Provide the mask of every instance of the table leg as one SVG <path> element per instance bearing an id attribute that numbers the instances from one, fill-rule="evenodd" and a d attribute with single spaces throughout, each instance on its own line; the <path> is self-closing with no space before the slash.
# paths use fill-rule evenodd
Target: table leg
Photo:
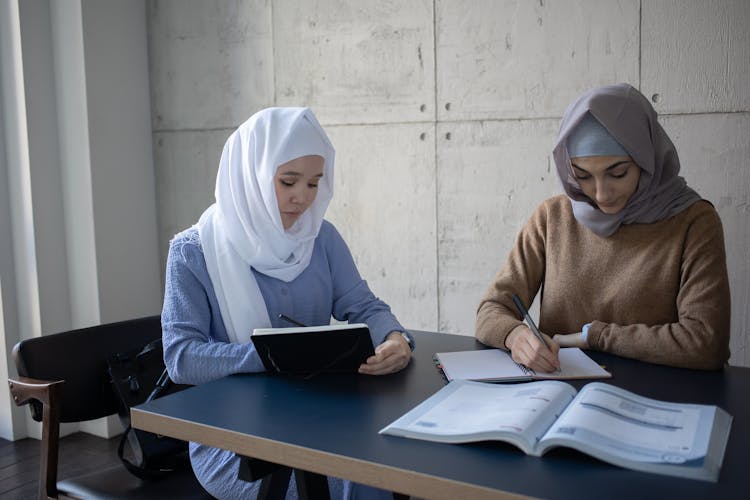
<path id="1" fill-rule="evenodd" d="M 322 475 L 296 469 L 294 471 L 296 481 L 298 494 L 300 499 L 305 500 L 309 499 L 312 500 L 330 500 L 330 494 L 328 484 L 327 477 Z"/>
<path id="2" fill-rule="evenodd" d="M 286 496 L 291 474 L 291 468 L 278 464 L 258 459 L 240 456 L 240 463 L 238 473 L 238 479 L 250 482 L 261 480 L 260 490 L 257 498 L 260 500 L 283 500 Z"/>
<path id="3" fill-rule="evenodd" d="M 286 467 L 266 476 L 262 479 L 260 489 L 258 495 L 258 500 L 285 500 L 292 470 Z"/>

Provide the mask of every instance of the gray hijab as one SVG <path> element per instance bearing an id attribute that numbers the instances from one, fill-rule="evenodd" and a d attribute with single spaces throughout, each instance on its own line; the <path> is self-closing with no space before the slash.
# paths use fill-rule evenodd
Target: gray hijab
<path id="1" fill-rule="evenodd" d="M 657 120 L 657 113 L 645 97 L 632 86 L 623 83 L 593 89 L 580 96 L 569 105 L 562 119 L 553 155 L 555 160 L 558 174 L 564 189 L 571 201 L 576 219 L 595 233 L 603 237 L 611 236 L 622 224 L 641 223 L 652 223 L 675 215 L 702 198 L 687 185 L 684 179 L 678 175 L 680 168 L 678 154 L 671 140 Z M 618 214 L 605 214 L 583 193 L 573 174 L 567 147 L 567 139 L 587 113 L 591 114 L 628 153 L 641 170 L 638 187 L 624 208 Z"/>

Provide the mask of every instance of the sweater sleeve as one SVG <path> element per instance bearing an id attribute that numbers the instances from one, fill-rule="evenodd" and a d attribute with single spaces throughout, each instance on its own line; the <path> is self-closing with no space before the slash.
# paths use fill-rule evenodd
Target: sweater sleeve
<path id="1" fill-rule="evenodd" d="M 593 348 L 623 356 L 661 364 L 698 369 L 720 369 L 729 358 L 730 298 L 722 224 L 716 211 L 712 209 L 703 212 L 691 222 L 686 233 L 682 254 L 679 289 L 676 300 L 677 322 L 657 325 L 634 324 L 622 325 L 593 321 L 588 332 L 588 344 Z"/>
<path id="2" fill-rule="evenodd" d="M 338 320 L 353 323 L 366 323 L 370 330 L 374 345 L 382 343 L 390 332 L 399 331 L 406 332 L 406 330 L 398 321 L 387 304 L 374 295 L 359 274 L 348 246 L 333 225 L 327 224 L 331 232 L 331 237 L 328 243 L 328 257 L 333 285 L 333 316 Z M 414 343 L 412 338 L 412 348 Z"/>
<path id="3" fill-rule="evenodd" d="M 516 293 L 527 306 L 531 304 L 543 280 L 545 269 L 545 248 L 547 215 L 545 206 L 541 205 L 520 232 L 512 249 L 504 265 L 497 274 L 480 302 L 477 312 L 475 335 L 480 342 L 491 347 L 506 349 L 505 339 L 512 330 L 523 322 L 512 300 L 512 295 Z"/>
<path id="4" fill-rule="evenodd" d="M 196 385 L 218 379 L 234 373 L 263 371 L 264 367 L 252 344 L 240 344 L 230 343 L 216 334 L 216 324 L 223 322 L 217 309 L 212 308 L 209 298 L 211 283 L 205 268 L 205 262 L 198 242 L 176 238 L 170 245 L 166 269 L 165 295 L 162 313 L 162 326 L 165 363 L 173 382 Z"/>

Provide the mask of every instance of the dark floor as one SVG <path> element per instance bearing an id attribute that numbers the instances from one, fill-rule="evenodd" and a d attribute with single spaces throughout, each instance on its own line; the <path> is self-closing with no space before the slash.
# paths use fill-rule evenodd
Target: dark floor
<path id="1" fill-rule="evenodd" d="M 12 442 L 0 438 L 0 500 L 23 500 L 37 498 L 40 458 L 40 440 L 28 438 Z M 58 479 L 73 477 L 119 462 L 117 452 L 120 436 L 110 439 L 106 439 L 79 432 L 65 437 L 60 440 Z"/>

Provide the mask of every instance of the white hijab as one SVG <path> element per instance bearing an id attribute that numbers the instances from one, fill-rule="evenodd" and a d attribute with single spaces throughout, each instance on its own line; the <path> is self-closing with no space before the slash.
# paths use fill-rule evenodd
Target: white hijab
<path id="1" fill-rule="evenodd" d="M 307 268 L 324 215 L 333 194 L 333 180 L 334 148 L 312 112 L 307 108 L 267 108 L 253 115 L 227 139 L 221 156 L 215 191 L 216 202 L 203 213 L 197 224 L 208 272 L 216 295 L 229 340 L 236 343 L 247 343 L 254 328 L 271 326 L 266 306 L 251 267 L 264 274 L 287 282 L 291 281 Z M 274 176 L 278 166 L 308 154 L 324 157 L 324 170 L 314 202 L 286 232 L 283 227 L 274 186 Z"/>

